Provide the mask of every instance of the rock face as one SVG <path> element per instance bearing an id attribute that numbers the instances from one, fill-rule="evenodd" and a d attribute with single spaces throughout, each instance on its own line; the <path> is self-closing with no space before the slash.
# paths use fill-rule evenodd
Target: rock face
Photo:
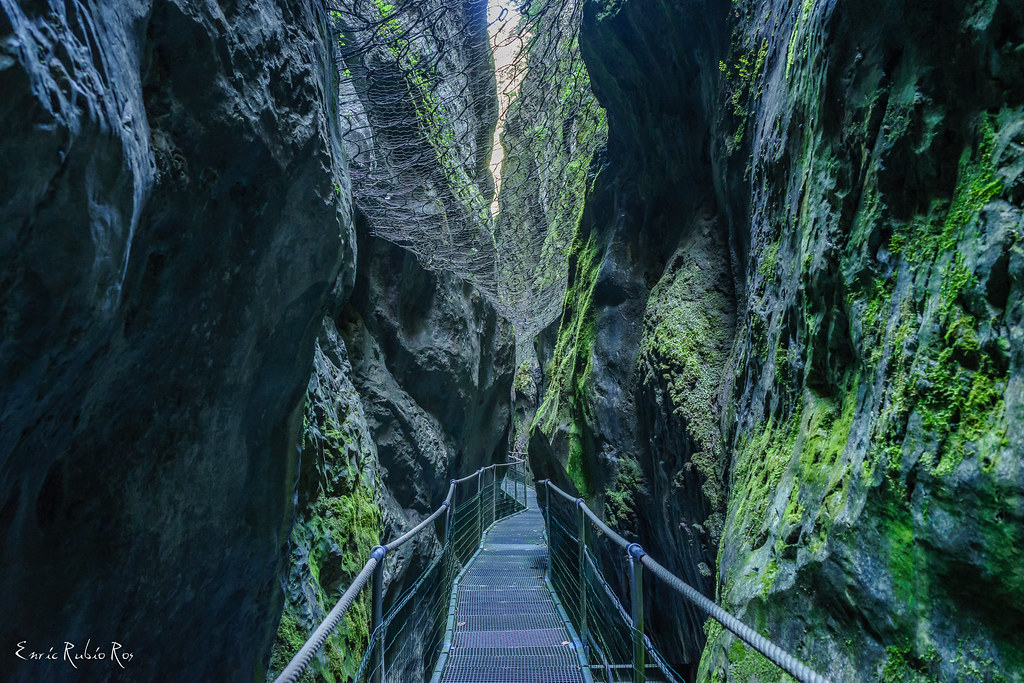
<path id="1" fill-rule="evenodd" d="M 595 92 L 608 113 L 609 143 L 604 167 L 588 199 L 557 339 L 541 335 L 549 400 L 531 440 L 531 456 L 540 476 L 563 476 L 680 575 L 834 680 L 1024 680 L 1022 574 L 1024 568 L 1022 350 L 1021 155 L 1024 148 L 1024 10 L 1012 2 L 861 5 L 849 2 L 747 0 L 722 6 L 703 3 L 589 3 L 581 40 Z M 677 622 L 651 625 L 671 659 L 701 680 L 780 681 L 777 669 L 711 623 L 706 647 L 701 615 L 676 607 Z"/>
<path id="2" fill-rule="evenodd" d="M 742 4 L 725 70 L 733 130 L 713 154 L 730 156 L 729 188 L 742 179 L 749 201 L 746 313 L 735 351 L 738 367 L 732 392 L 731 490 L 718 570 L 723 601 L 837 680 L 1023 680 L 1024 655 L 1018 635 L 1024 623 L 1024 508 L 1022 378 L 1021 179 L 1024 120 L 1024 12 L 1018 3 L 992 2 L 983 5 L 890 3 L 879 13 L 851 3 L 804 3 L 801 7 L 765 2 Z M 713 630 L 703 667 L 742 680 L 765 667 L 753 655 Z"/>
<path id="3" fill-rule="evenodd" d="M 353 245 L 336 114 L 337 76 L 330 58 L 328 21 L 308 4 L 259 0 L 213 3 L 135 1 L 91 4 L 3 1 L 0 5 L 0 116 L 4 164 L 0 171 L 0 532 L 4 573 L 3 669 L 15 680 L 106 680 L 123 674 L 109 659 L 78 664 L 18 660 L 11 654 L 20 640 L 32 651 L 98 644 L 109 653 L 111 640 L 135 654 L 124 675 L 132 680 L 253 680 L 273 637 L 297 440 L 319 311 Z"/>
<path id="4" fill-rule="evenodd" d="M 639 3 L 626 3 L 614 13 L 587 2 L 580 41 L 595 93 L 607 112 L 609 139 L 603 167 L 588 198 L 570 261 L 570 285 L 557 338 L 542 334 L 538 356 L 552 359 L 547 369 L 545 394 L 529 450 L 537 476 L 566 479 L 610 521 L 657 554 L 674 571 L 709 594 L 715 593 L 710 570 L 723 523 L 721 440 L 717 426 L 721 378 L 731 347 L 737 307 L 727 219 L 717 204 L 704 150 L 711 138 L 718 67 L 695 56 L 696 45 L 710 57 L 724 52 L 723 19 L 710 7 L 688 4 L 683 12 L 664 4 L 641 9 Z M 668 635 L 659 646 L 673 662 L 697 662 L 703 643 L 703 618 L 673 594 L 659 591 L 654 599 L 672 608 L 656 611 L 672 621 L 652 624 L 652 631 Z"/>
<path id="5" fill-rule="evenodd" d="M 352 371 L 344 344 L 331 317 L 325 315 L 316 344 L 313 375 L 309 383 L 304 417 L 294 525 L 291 532 L 289 568 L 285 585 L 285 604 L 266 677 L 272 681 L 308 638 L 365 563 L 369 549 L 381 542 L 382 516 L 394 516 L 380 486 L 376 450 L 368 428 L 362 402 L 351 381 Z M 368 640 L 370 620 L 370 594 L 364 590 L 308 668 L 303 680 L 334 680 L 350 678 L 360 664 Z"/>
<path id="6" fill-rule="evenodd" d="M 427 514 L 435 510 L 452 474 L 471 472 L 488 463 L 504 460 L 508 439 L 514 349 L 510 328 L 469 285 L 452 276 L 425 271 L 410 253 L 383 240 L 371 239 L 361 248 L 355 294 L 338 321 L 352 360 L 354 383 L 367 405 L 369 423 L 384 471 L 383 481 L 401 507 Z"/>

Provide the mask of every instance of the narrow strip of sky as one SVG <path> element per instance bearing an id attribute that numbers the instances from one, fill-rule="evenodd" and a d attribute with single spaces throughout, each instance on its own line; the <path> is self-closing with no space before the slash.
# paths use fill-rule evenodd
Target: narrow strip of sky
<path id="1" fill-rule="evenodd" d="M 514 0 L 489 0 L 487 13 L 489 37 L 495 65 L 499 111 L 493 142 L 490 166 L 495 185 L 495 193 L 490 209 L 492 217 L 497 215 L 499 208 L 498 198 L 501 184 L 501 174 L 504 157 L 504 150 L 500 141 L 509 105 L 519 89 L 526 71 L 525 43 L 528 39 L 528 35 L 517 35 L 517 27 L 521 16 Z"/>

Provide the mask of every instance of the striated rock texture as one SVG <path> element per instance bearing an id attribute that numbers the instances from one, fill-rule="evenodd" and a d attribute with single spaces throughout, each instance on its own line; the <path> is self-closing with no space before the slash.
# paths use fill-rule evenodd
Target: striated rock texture
<path id="1" fill-rule="evenodd" d="M 558 335 L 539 338 L 548 399 L 531 440 L 531 457 L 540 476 L 562 475 L 680 575 L 834 680 L 1023 680 L 1024 454 L 1021 212 L 1024 160 L 1024 9 L 1012 2 L 889 3 L 744 1 L 729 3 L 589 2 L 581 41 L 596 95 L 608 113 L 609 143 L 604 166 L 585 208 Z M 651 624 L 669 658 L 701 680 L 776 681 L 783 677 L 773 666 L 710 623 L 705 647 L 700 614 L 672 608 L 677 623 Z"/>
<path id="2" fill-rule="evenodd" d="M 735 348 L 736 366 L 727 432 L 732 451 L 728 513 L 718 566 L 722 601 L 837 680 L 1024 680 L 1024 484 L 1022 312 L 1024 255 L 1021 251 L 1024 150 L 1024 12 L 1019 3 L 887 3 L 884 8 L 811 1 L 795 7 L 783 2 L 737 3 L 730 58 L 722 66 L 731 114 L 711 154 L 730 157 L 724 185 L 749 197 L 748 219 L 735 229 L 749 244 L 745 271 L 747 307 Z M 702 664 L 713 678 L 777 680 L 755 656 L 714 629 Z"/>
<path id="3" fill-rule="evenodd" d="M 337 76 L 330 58 L 328 20 L 310 4 L 278 1 L 76 3 L 0 1 L 0 146 L 5 162 L 0 170 L 0 529 L 4 590 L 0 596 L 2 665 L 12 680 L 251 680 L 259 675 L 274 632 L 297 437 L 320 309 L 344 262 L 350 275 L 353 243 L 337 122 Z M 123 674 L 110 662 L 23 662 L 13 656 L 15 642 L 43 652 L 68 640 L 82 650 L 89 639 L 107 649 L 116 640 L 135 655 Z"/>

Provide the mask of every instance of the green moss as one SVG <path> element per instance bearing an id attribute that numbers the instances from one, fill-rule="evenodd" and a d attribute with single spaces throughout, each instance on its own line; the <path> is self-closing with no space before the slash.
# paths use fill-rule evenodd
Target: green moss
<path id="1" fill-rule="evenodd" d="M 305 642 L 309 634 L 307 630 L 301 627 L 295 614 L 290 610 L 286 608 L 282 616 L 271 652 L 271 657 L 269 667 L 269 672 L 280 672 Z M 299 680 L 302 683 L 310 683 L 316 680 L 313 672 L 307 669 Z"/>
<path id="2" fill-rule="evenodd" d="M 727 153 L 731 154 L 742 145 L 749 117 L 748 107 L 753 99 L 759 98 L 762 93 L 761 82 L 768 54 L 769 43 L 767 39 L 762 39 L 756 51 L 752 48 L 744 52 L 738 47 L 740 39 L 738 35 L 733 42 L 733 52 L 738 55 L 733 66 L 728 66 L 723 62 L 719 62 L 719 68 L 725 75 L 727 83 L 727 92 L 736 128 L 734 133 L 727 142 Z"/>
<path id="3" fill-rule="evenodd" d="M 605 521 L 611 526 L 617 528 L 624 526 L 635 527 L 636 515 L 636 495 L 645 493 L 645 485 L 639 464 L 633 459 L 623 458 L 618 461 L 613 485 L 607 490 L 605 498 Z"/>
<path id="4" fill-rule="evenodd" d="M 891 646 L 886 648 L 887 659 L 883 668 L 881 680 L 885 683 L 937 683 L 941 680 L 934 674 L 938 660 L 938 653 L 932 650 L 926 660 L 915 657 L 910 649 Z"/>
<path id="5" fill-rule="evenodd" d="M 925 446 L 921 461 L 934 474 L 942 477 L 953 472 L 971 453 L 996 451 L 1006 429 L 1004 398 L 1007 375 L 990 353 L 980 347 L 978 321 L 965 309 L 964 301 L 979 284 L 958 245 L 965 239 L 981 211 L 1004 189 L 996 173 L 996 139 L 989 115 L 981 114 L 978 124 L 978 143 L 961 155 L 953 197 L 944 209 L 942 202 L 933 200 L 929 212 L 895 228 L 889 249 L 902 255 L 914 272 L 937 272 L 940 279 L 938 300 L 925 323 L 930 341 L 922 345 L 911 368 L 899 357 L 891 371 L 892 399 L 883 412 L 885 427 L 876 437 L 876 455 L 897 469 L 907 444 L 902 443 L 910 414 L 919 414 L 925 434 L 911 434 L 918 446 Z M 902 314 L 897 336 L 906 340 L 911 317 Z M 865 316 L 865 327 L 873 322 L 870 315 Z"/>
<path id="6" fill-rule="evenodd" d="M 956 187 L 945 216 L 941 218 L 940 201 L 933 202 L 929 212 L 902 225 L 896 225 L 889 246 L 894 253 L 901 253 L 912 264 L 920 264 L 934 261 L 940 254 L 952 251 L 963 236 L 966 227 L 975 219 L 988 203 L 1001 194 L 1003 186 L 995 172 L 995 136 L 990 118 L 984 114 L 979 118 L 978 131 L 979 140 L 976 148 L 964 150 L 959 163 Z"/>
<path id="7" fill-rule="evenodd" d="M 548 369 L 548 386 L 543 400 L 534 420 L 534 425 L 539 427 L 546 433 L 550 433 L 560 421 L 571 422 L 567 413 L 576 406 L 589 377 L 592 361 L 591 354 L 595 337 L 595 322 L 592 307 L 593 292 L 603 259 L 603 253 L 592 234 L 584 243 L 577 237 L 570 252 L 570 264 L 574 266 L 571 284 L 567 291 L 563 308 L 562 323 L 559 330 L 552 362 Z"/>
<path id="8" fill-rule="evenodd" d="M 878 527 L 883 532 L 888 546 L 885 555 L 892 578 L 895 597 L 912 610 L 921 599 L 925 583 L 918 580 L 917 566 L 921 552 L 916 540 L 914 525 L 910 511 L 902 501 L 902 496 L 894 496 L 890 493 L 883 495 L 886 501 L 880 509 L 881 515 Z"/>
<path id="9" fill-rule="evenodd" d="M 590 478 L 587 473 L 580 422 L 575 420 L 570 424 L 569 445 L 569 450 L 566 465 L 566 472 L 580 496 L 588 499 L 592 493 L 590 482 Z"/>
<path id="10" fill-rule="evenodd" d="M 776 577 L 779 571 L 779 566 L 775 560 L 771 560 L 766 566 L 761 575 L 761 580 L 760 578 L 762 596 L 767 596 L 773 585 Z"/>
<path id="11" fill-rule="evenodd" d="M 852 386 L 842 393 L 840 404 L 831 399 L 815 397 L 810 398 L 810 408 L 806 410 L 802 429 L 804 436 L 800 457 L 801 474 L 800 481 L 806 483 L 810 482 L 821 486 L 826 485 L 838 470 L 837 464 L 847 445 L 855 414 L 859 381 L 856 377 L 852 382 Z"/>
<path id="12" fill-rule="evenodd" d="M 778 253 L 781 243 L 781 239 L 772 243 L 764 252 L 758 266 L 758 273 L 763 277 L 771 277 L 775 275 L 778 261 Z"/>
<path id="13" fill-rule="evenodd" d="M 793 456 L 796 439 L 799 433 L 800 417 L 799 412 L 787 422 L 776 425 L 772 419 L 756 430 L 753 436 L 742 441 L 738 450 L 730 497 L 729 507 L 738 523 L 745 539 L 754 547 L 766 520 L 765 516 L 769 505 L 773 499 L 777 488 Z"/>
<path id="14" fill-rule="evenodd" d="M 787 49 L 786 76 L 787 80 L 790 78 L 792 66 L 794 65 L 796 57 L 796 49 L 801 37 L 801 29 L 806 23 L 810 16 L 816 0 L 803 0 L 791 33 Z"/>
<path id="15" fill-rule="evenodd" d="M 524 361 L 517 369 L 514 378 L 513 387 L 514 391 L 524 394 L 528 394 L 532 392 L 534 388 L 534 383 L 531 374 L 531 367 L 529 361 Z"/>
<path id="16" fill-rule="evenodd" d="M 942 342 L 938 348 L 927 350 L 928 363 L 923 374 L 925 381 L 919 393 L 917 408 L 921 415 L 924 427 L 936 436 L 936 448 L 926 453 L 924 459 L 936 475 L 950 474 L 964 458 L 971 446 L 988 436 L 1005 434 L 1005 407 L 1003 396 L 1006 384 L 1006 372 L 997 370 L 992 356 L 979 347 L 976 319 L 963 310 L 959 300 L 963 292 L 977 285 L 977 279 L 964 264 L 963 255 L 958 253 L 943 272 L 938 313 L 938 324 Z"/>
<path id="17" fill-rule="evenodd" d="M 686 420 L 688 431 L 703 450 L 714 450 L 718 430 L 717 415 L 710 408 L 716 404 L 717 389 L 731 337 L 731 301 L 707 280 L 707 273 L 689 263 L 662 279 L 651 292 L 645 313 L 644 332 L 638 354 L 638 364 L 648 372 L 659 375 L 666 384 L 672 406 Z"/>
<path id="18" fill-rule="evenodd" d="M 919 652 L 913 647 L 907 645 L 899 646 L 890 646 L 886 648 L 887 658 L 883 667 L 881 679 L 882 683 L 938 683 L 942 681 L 956 681 L 956 683 L 1004 683 L 1008 680 L 1003 674 L 998 663 L 976 648 L 960 643 L 954 658 L 944 668 L 941 654 L 932 646 L 928 646 L 923 652 Z M 952 676 L 948 675 L 951 668 Z"/>
<path id="19" fill-rule="evenodd" d="M 728 660 L 732 670 L 730 675 L 730 679 L 744 682 L 753 681 L 760 683 L 787 683 L 795 680 L 758 652 L 738 640 L 734 640 L 728 651 Z"/>
<path id="20" fill-rule="evenodd" d="M 380 513 L 374 499 L 372 473 L 361 466 L 369 456 L 365 426 L 357 415 L 355 406 L 343 390 L 340 396 L 329 395 L 325 385 L 317 384 L 307 397 L 302 446 L 303 457 L 301 482 L 304 492 L 291 537 L 292 562 L 303 567 L 302 576 L 289 581 L 284 611 L 273 650 L 270 672 L 275 673 L 294 655 L 365 563 L 371 548 L 379 543 L 381 527 Z M 361 661 L 369 640 L 369 594 L 365 590 L 350 608 L 336 630 L 326 641 L 321 655 L 314 658 L 304 680 L 350 681 Z"/>
<path id="21" fill-rule="evenodd" d="M 603 259 L 603 251 L 599 248 L 592 234 L 584 243 L 577 234 L 570 255 L 570 265 L 573 275 L 564 301 L 562 317 L 552 361 L 547 370 L 547 390 L 530 426 L 550 435 L 560 426 L 569 426 L 569 451 L 567 455 L 567 473 L 580 493 L 586 498 L 593 488 L 590 482 L 582 430 L 585 423 L 584 399 L 592 366 L 592 350 L 596 335 L 594 313 L 592 303 L 594 289 Z"/>
<path id="22" fill-rule="evenodd" d="M 965 151 L 961 158 L 958 171 L 957 187 L 943 226 L 943 240 L 941 245 L 945 250 L 953 249 L 958 241 L 963 235 L 963 230 L 991 200 L 1000 195 L 1003 189 L 1002 183 L 996 175 L 994 169 L 994 156 L 996 141 L 991 121 L 987 115 L 982 115 L 979 122 L 979 143 L 975 152 Z"/>

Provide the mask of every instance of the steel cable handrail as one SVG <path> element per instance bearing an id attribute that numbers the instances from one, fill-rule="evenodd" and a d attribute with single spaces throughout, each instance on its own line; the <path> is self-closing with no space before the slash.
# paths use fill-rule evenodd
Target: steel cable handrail
<path id="1" fill-rule="evenodd" d="M 296 683 L 314 655 L 324 644 L 327 638 L 336 627 L 355 599 L 361 589 L 365 586 L 378 564 L 377 557 L 371 557 L 328 615 L 275 680 L 275 683 Z"/>
<path id="2" fill-rule="evenodd" d="M 536 480 L 536 484 L 545 486 L 546 491 L 553 492 L 570 502 L 574 503 L 601 532 L 626 551 L 631 562 L 636 561 L 650 570 L 652 574 L 681 594 L 745 643 L 759 652 L 781 669 L 803 683 L 829 683 L 828 679 L 819 674 L 798 659 L 751 628 L 668 570 L 648 555 L 638 543 L 631 543 L 609 527 L 594 514 L 581 498 L 574 497 L 559 488 L 548 479 Z M 550 503 L 545 500 L 545 507 Z"/>

